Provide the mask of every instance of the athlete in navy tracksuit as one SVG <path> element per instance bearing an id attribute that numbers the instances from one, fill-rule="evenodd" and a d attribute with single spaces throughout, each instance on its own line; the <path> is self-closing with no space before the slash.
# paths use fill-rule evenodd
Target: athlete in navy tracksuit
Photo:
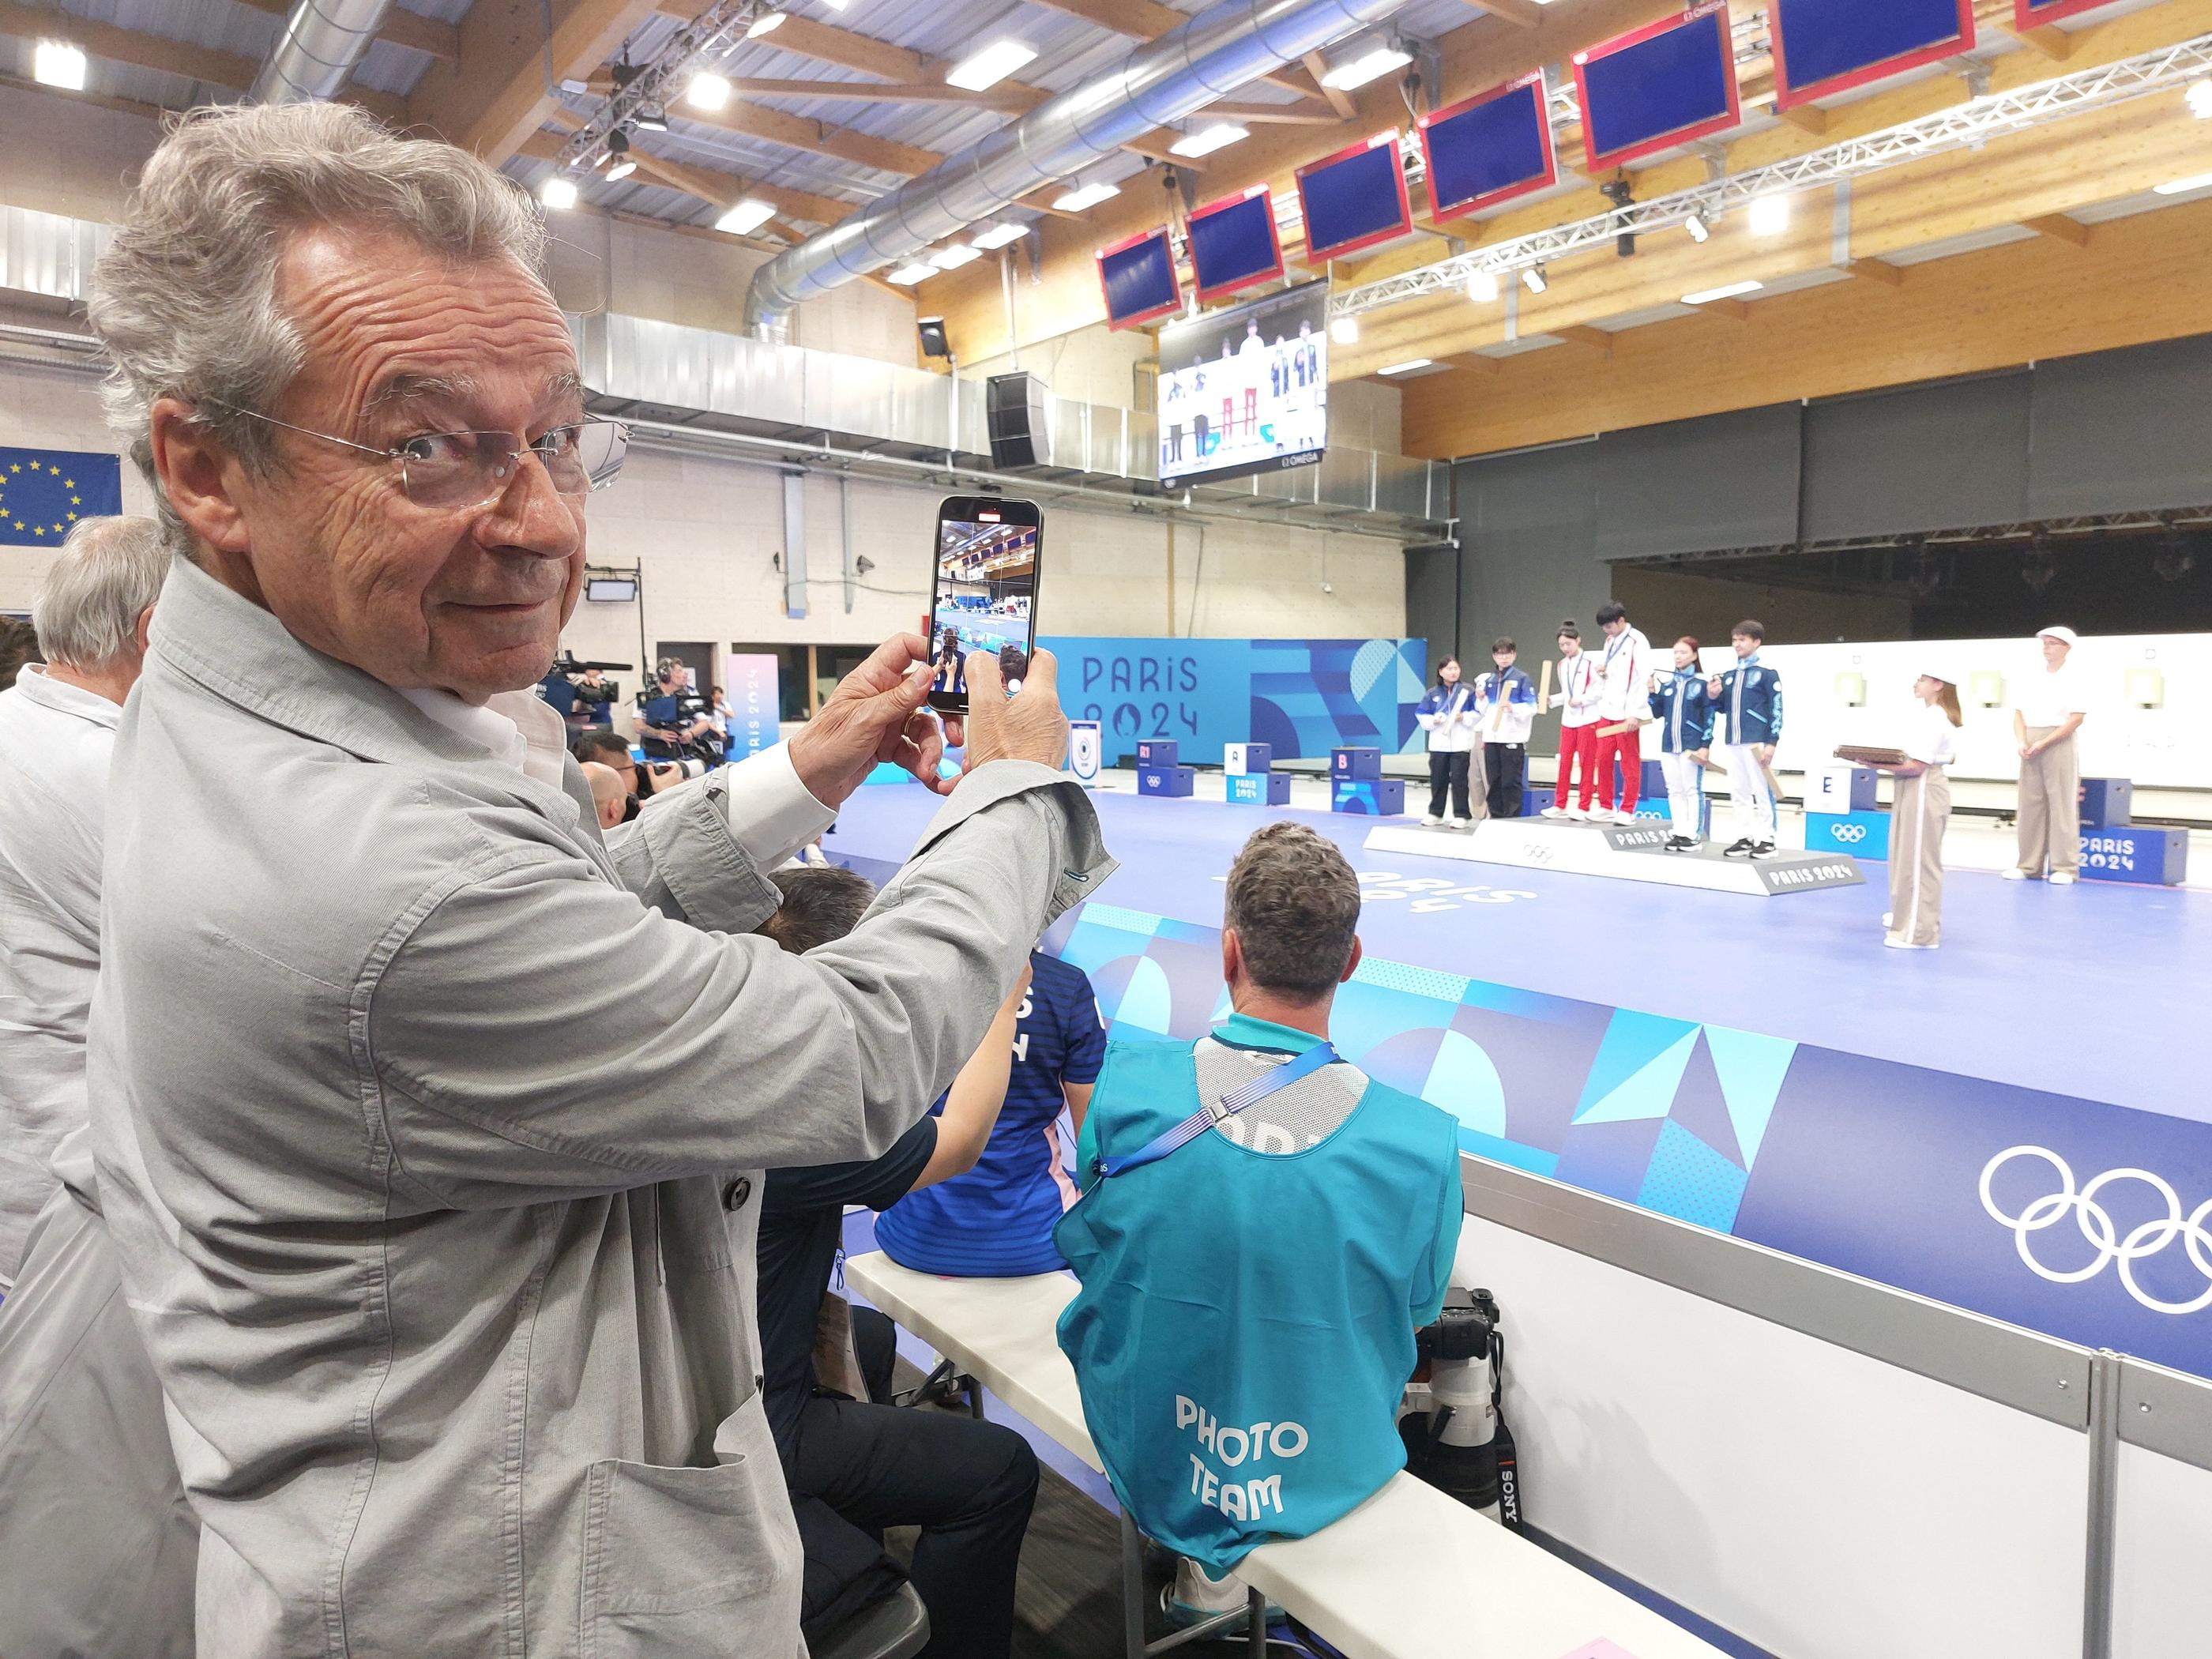
<path id="1" fill-rule="evenodd" d="M 1765 630 L 1757 621 L 1744 621 L 1732 631 L 1737 665 L 1708 681 L 1708 690 L 1729 722 L 1728 741 L 1716 745 L 1730 776 L 1733 824 L 1738 837 L 1727 852 L 1759 855 L 1773 851 L 1777 826 L 1776 803 L 1767 772 L 1782 731 L 1784 710 L 1780 673 L 1757 660 Z"/>
<path id="2" fill-rule="evenodd" d="M 1698 667 L 1698 641 L 1686 635 L 1674 641 L 1672 670 L 1653 674 L 1649 700 L 1650 718 L 1659 727 L 1662 768 L 1666 779 L 1673 832 L 1668 845 L 1677 851 L 1696 845 L 1700 839 L 1701 772 L 1711 745 L 1715 707 L 1705 679 Z"/>

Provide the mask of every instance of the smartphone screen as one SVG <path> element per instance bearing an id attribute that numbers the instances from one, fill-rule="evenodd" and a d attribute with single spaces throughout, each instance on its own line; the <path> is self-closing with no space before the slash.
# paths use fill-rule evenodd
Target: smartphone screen
<path id="1" fill-rule="evenodd" d="M 939 504 L 930 615 L 931 657 L 934 671 L 928 702 L 938 709 L 960 713 L 968 708 L 965 660 L 973 651 L 987 650 L 999 656 L 1000 678 L 1010 692 L 1025 674 L 1035 641 L 1035 602 L 1041 541 L 1041 513 L 1033 502 L 987 496 L 954 496 Z"/>

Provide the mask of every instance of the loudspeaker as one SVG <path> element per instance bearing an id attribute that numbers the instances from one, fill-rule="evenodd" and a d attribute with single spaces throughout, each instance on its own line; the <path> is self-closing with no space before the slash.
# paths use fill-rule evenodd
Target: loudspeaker
<path id="1" fill-rule="evenodd" d="M 1001 467 L 1039 465 L 1047 430 L 1044 385 L 1025 371 L 988 376 L 986 385 L 987 428 L 993 465 Z"/>

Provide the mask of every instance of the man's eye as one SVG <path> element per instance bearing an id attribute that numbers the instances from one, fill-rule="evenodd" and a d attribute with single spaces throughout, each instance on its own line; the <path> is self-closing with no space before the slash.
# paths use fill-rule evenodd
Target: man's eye
<path id="1" fill-rule="evenodd" d="M 532 446 L 548 460 L 568 454 L 575 448 L 579 428 L 572 423 L 551 428 L 534 441 Z"/>
<path id="2" fill-rule="evenodd" d="M 398 454 L 406 461 L 426 464 L 449 462 L 459 458 L 460 442 L 456 434 L 428 434 L 410 438 L 399 446 Z"/>

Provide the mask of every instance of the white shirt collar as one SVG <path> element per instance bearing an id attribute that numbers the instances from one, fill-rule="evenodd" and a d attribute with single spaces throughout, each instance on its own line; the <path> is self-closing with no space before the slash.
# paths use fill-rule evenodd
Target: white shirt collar
<path id="1" fill-rule="evenodd" d="M 27 701 L 62 714 L 83 719 L 112 730 L 118 726 L 122 707 L 98 693 L 53 678 L 44 664 L 24 664 L 19 670 L 15 687 Z"/>
<path id="2" fill-rule="evenodd" d="M 565 748 L 559 739 L 562 725 L 557 714 L 530 691 L 495 693 L 484 705 L 472 705 L 441 688 L 398 689 L 400 694 L 427 717 L 477 744 L 534 781 L 558 788 L 562 787 Z"/>

